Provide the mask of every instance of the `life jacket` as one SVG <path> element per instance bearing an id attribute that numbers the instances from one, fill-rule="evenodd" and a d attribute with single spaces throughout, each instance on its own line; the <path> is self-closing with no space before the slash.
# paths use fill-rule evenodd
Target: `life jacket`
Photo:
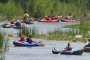
<path id="1" fill-rule="evenodd" d="M 29 21 L 32 21 L 32 19 L 29 19 Z"/>
<path id="2" fill-rule="evenodd" d="M 8 25 L 8 23 L 5 23 L 5 25 Z"/>
<path id="3" fill-rule="evenodd" d="M 21 36 L 20 40 L 23 41 L 25 40 L 25 38 Z"/>
<path id="4" fill-rule="evenodd" d="M 90 47 L 90 41 L 87 46 L 88 47 Z"/>
<path id="5" fill-rule="evenodd" d="M 51 20 L 55 20 L 55 17 L 51 17 Z"/>
<path id="6" fill-rule="evenodd" d="M 47 20 L 49 20 L 49 17 L 47 17 Z"/>
<path id="7" fill-rule="evenodd" d="M 11 24 L 14 24 L 14 21 L 12 21 Z"/>
<path id="8" fill-rule="evenodd" d="M 66 17 L 66 20 L 68 20 L 68 17 Z"/>
<path id="9" fill-rule="evenodd" d="M 18 22 L 16 22 L 15 25 L 18 26 L 21 24 Z"/>
<path id="10" fill-rule="evenodd" d="M 32 41 L 28 40 L 32 37 L 27 37 L 27 42 L 32 43 Z"/>

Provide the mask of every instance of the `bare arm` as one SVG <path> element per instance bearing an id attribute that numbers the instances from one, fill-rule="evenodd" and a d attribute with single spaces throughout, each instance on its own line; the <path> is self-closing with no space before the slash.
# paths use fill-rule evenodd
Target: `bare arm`
<path id="1" fill-rule="evenodd" d="M 38 43 L 34 41 L 30 38 L 29 40 L 33 42 L 34 43 Z"/>

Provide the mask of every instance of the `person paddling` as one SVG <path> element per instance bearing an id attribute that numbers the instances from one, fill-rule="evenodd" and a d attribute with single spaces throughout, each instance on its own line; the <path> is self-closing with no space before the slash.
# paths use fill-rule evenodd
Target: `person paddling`
<path id="1" fill-rule="evenodd" d="M 84 48 L 89 47 L 90 47 L 90 39 L 88 39 L 88 41 L 84 47 Z"/>
<path id="2" fill-rule="evenodd" d="M 32 35 L 29 35 L 29 37 L 27 37 L 26 42 L 33 43 L 38 43 L 32 40 Z"/>
<path id="3" fill-rule="evenodd" d="M 66 46 L 65 50 L 62 51 L 65 51 L 72 50 L 72 46 L 71 46 L 70 42 L 68 42 L 68 46 Z"/>

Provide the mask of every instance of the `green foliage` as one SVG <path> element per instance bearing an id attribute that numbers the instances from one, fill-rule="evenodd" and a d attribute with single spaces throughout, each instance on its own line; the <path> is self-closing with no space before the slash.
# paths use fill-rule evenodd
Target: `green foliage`
<path id="1" fill-rule="evenodd" d="M 21 15 L 22 17 L 25 11 L 27 11 L 28 12 L 30 16 L 34 17 L 34 16 L 39 18 L 40 17 L 44 18 L 45 12 L 46 12 L 48 16 L 53 16 L 51 15 L 56 16 L 60 15 L 58 16 L 62 15 L 64 19 L 67 15 L 71 14 L 72 16 L 73 14 L 73 19 L 79 20 L 84 18 L 85 17 L 89 17 L 90 15 L 89 8 L 90 10 L 90 3 L 89 5 L 90 1 L 88 0 L 8 0 L 8 2 L 6 3 L 0 3 L 0 12 L 4 14 L 5 17 L 6 15 L 7 19 L 13 18 L 14 15 L 16 18 Z"/>

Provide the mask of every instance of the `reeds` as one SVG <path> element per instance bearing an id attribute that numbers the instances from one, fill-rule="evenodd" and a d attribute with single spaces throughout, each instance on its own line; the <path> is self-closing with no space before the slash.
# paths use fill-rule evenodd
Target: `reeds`
<path id="1" fill-rule="evenodd" d="M 37 35 L 41 35 L 40 34 L 38 30 L 38 27 L 37 29 L 34 25 L 34 27 L 30 27 L 29 29 L 29 27 L 25 27 L 25 25 L 22 25 L 22 29 L 19 29 L 18 33 L 17 34 L 20 38 L 21 35 L 19 34 L 25 34 L 27 36 L 31 35 L 35 37 Z M 41 36 L 39 36 L 39 37 L 40 37 Z"/>
<path id="2" fill-rule="evenodd" d="M 9 47 L 9 41 L 8 37 L 7 37 L 5 32 L 1 30 L 1 26 L 0 28 L 0 51 L 1 57 L 0 55 L 0 60 L 5 60 L 5 52 Z"/>

